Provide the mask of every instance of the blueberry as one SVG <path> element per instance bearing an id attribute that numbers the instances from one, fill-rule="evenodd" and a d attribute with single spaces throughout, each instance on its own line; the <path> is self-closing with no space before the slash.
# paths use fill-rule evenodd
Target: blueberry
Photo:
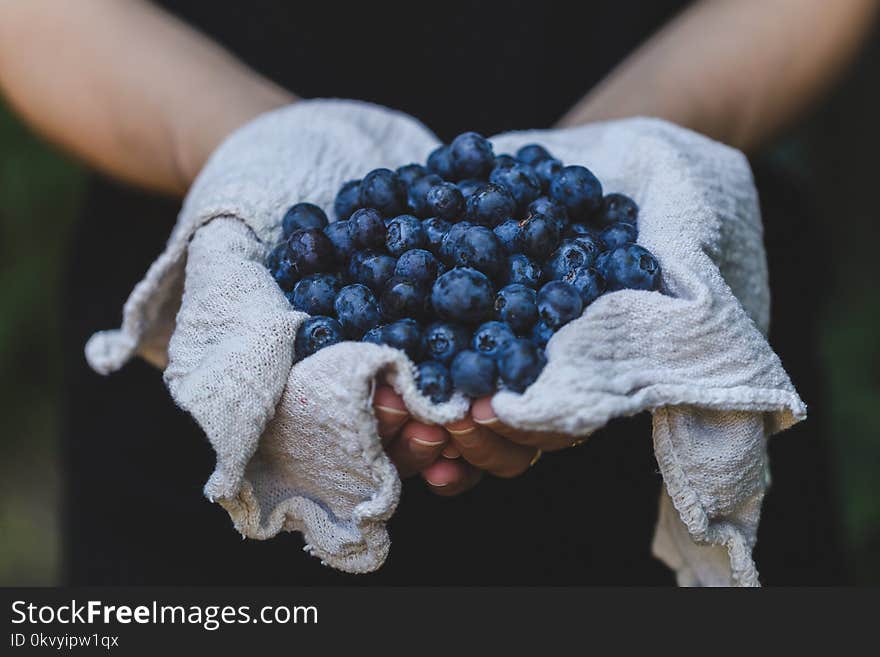
<path id="1" fill-rule="evenodd" d="M 630 224 L 636 224 L 639 210 L 638 206 L 631 198 L 625 195 L 617 193 L 611 193 L 603 197 L 601 207 L 595 218 L 596 223 L 602 226 L 607 226 L 619 222 Z"/>
<path id="2" fill-rule="evenodd" d="M 275 265 L 270 272 L 274 279 L 281 289 L 287 292 L 291 290 L 299 278 L 299 276 L 293 264 L 285 254 Z"/>
<path id="3" fill-rule="evenodd" d="M 538 320 L 538 312 L 536 290 L 521 284 L 511 284 L 501 289 L 496 296 L 494 305 L 496 318 L 505 323 L 516 333 L 521 335 L 527 333 Z"/>
<path id="4" fill-rule="evenodd" d="M 564 207 L 552 199 L 546 196 L 541 196 L 530 204 L 527 209 L 527 214 L 541 214 L 553 218 L 560 227 L 561 230 L 567 226 L 569 219 L 566 211 Z"/>
<path id="5" fill-rule="evenodd" d="M 349 277 L 351 281 L 365 285 L 375 292 L 383 290 L 388 280 L 393 276 L 396 265 L 396 259 L 385 254 L 373 252 L 356 253 L 350 262 Z"/>
<path id="6" fill-rule="evenodd" d="M 516 211 L 516 203 L 513 197 L 504 186 L 487 184 L 485 188 L 468 199 L 465 216 L 471 223 L 493 227 L 514 216 Z"/>
<path id="7" fill-rule="evenodd" d="M 354 339 L 360 339 L 366 331 L 377 326 L 379 322 L 379 311 L 375 296 L 370 289 L 361 284 L 353 284 L 344 287 L 339 291 L 334 301 L 333 309 L 346 337 Z"/>
<path id="8" fill-rule="evenodd" d="M 295 336 L 294 347 L 295 360 L 299 361 L 311 355 L 321 349 L 337 343 L 343 341 L 343 333 L 341 325 L 334 318 L 323 316 L 316 316 L 308 319 L 301 324 Z"/>
<path id="9" fill-rule="evenodd" d="M 556 330 L 579 316 L 583 309 L 583 303 L 577 289 L 572 285 L 563 281 L 552 281 L 542 286 L 537 295 L 537 301 L 540 318 L 550 327 Z"/>
<path id="10" fill-rule="evenodd" d="M 452 160 L 450 147 L 446 145 L 441 145 L 432 151 L 429 155 L 427 161 L 427 166 L 428 170 L 446 180 L 452 181 L 456 178 L 455 174 L 454 165 Z"/>
<path id="11" fill-rule="evenodd" d="M 635 242 L 638 236 L 638 231 L 635 225 L 631 224 L 618 222 L 610 226 L 601 232 L 599 238 L 607 250 L 612 250 L 629 243 Z"/>
<path id="12" fill-rule="evenodd" d="M 593 265 L 599 253 L 598 249 L 589 249 L 580 242 L 574 239 L 565 239 L 553 253 L 543 269 L 547 280 L 558 280 L 563 278 L 571 272 L 582 267 L 588 267 Z"/>
<path id="13" fill-rule="evenodd" d="M 322 230 L 314 229 L 301 229 L 294 232 L 287 241 L 287 258 L 293 266 L 299 277 L 315 273 L 324 272 L 332 270 L 336 259 L 335 249 L 332 243 Z"/>
<path id="14" fill-rule="evenodd" d="M 397 168 L 395 172 L 404 185 L 408 188 L 418 179 L 428 174 L 429 172 L 422 164 L 412 163 Z"/>
<path id="15" fill-rule="evenodd" d="M 522 251 L 522 229 L 519 221 L 512 219 L 508 219 L 495 227 L 493 231 L 501 243 L 505 251 L 509 254 L 514 254 Z"/>
<path id="16" fill-rule="evenodd" d="M 383 319 L 390 320 L 418 317 L 422 315 L 425 307 L 425 291 L 423 287 L 415 282 L 400 276 L 393 276 L 386 284 L 379 302 L 379 308 Z"/>
<path id="17" fill-rule="evenodd" d="M 384 326 L 381 333 L 383 343 L 401 350 L 405 352 L 412 361 L 418 361 L 421 341 L 421 334 L 419 324 L 413 319 L 409 318 L 405 318 Z"/>
<path id="18" fill-rule="evenodd" d="M 563 167 L 562 162 L 554 158 L 549 158 L 539 162 L 534 166 L 536 174 L 541 184 L 542 190 L 545 193 L 549 191 L 552 180 L 562 171 Z"/>
<path id="19" fill-rule="evenodd" d="M 602 254 L 598 260 L 596 268 L 605 279 L 608 291 L 612 291 L 624 289 L 655 290 L 659 289 L 661 278 L 661 270 L 656 258 L 647 250 L 637 244 L 628 244 Z"/>
<path id="20" fill-rule="evenodd" d="M 464 221 L 453 225 L 442 239 L 439 250 L 439 256 L 441 260 L 447 264 L 452 264 L 453 260 L 455 247 L 462 236 L 472 225 L 470 222 Z"/>
<path id="21" fill-rule="evenodd" d="M 430 212 L 426 198 L 428 191 L 433 187 L 444 182 L 442 178 L 435 174 L 429 174 L 417 180 L 409 186 L 408 193 L 408 205 L 410 210 L 419 217 L 426 217 L 430 216 Z"/>
<path id="22" fill-rule="evenodd" d="M 507 346 L 500 358 L 498 364 L 499 377 L 502 387 L 516 392 L 521 393 L 533 383 L 539 376 L 546 364 L 546 357 L 541 349 L 530 340 L 522 339 L 517 339 Z"/>
<path id="23" fill-rule="evenodd" d="M 471 345 L 471 349 L 496 360 L 507 345 L 516 338 L 512 329 L 505 323 L 498 321 L 489 321 L 479 326 L 473 334 Z"/>
<path id="24" fill-rule="evenodd" d="M 334 275 L 328 274 L 315 274 L 306 277 L 297 282 L 288 298 L 292 306 L 296 309 L 314 316 L 321 315 L 332 315 L 334 311 L 333 307 L 336 296 L 340 288 L 340 283 Z"/>
<path id="25" fill-rule="evenodd" d="M 452 252 L 452 265 L 459 267 L 470 267 L 483 273 L 491 279 L 496 280 L 504 273 L 505 253 L 502 243 L 492 230 L 484 226 L 471 226 L 466 229 L 456 243 Z"/>
<path id="26" fill-rule="evenodd" d="M 458 324 L 435 322 L 427 327 L 422 338 L 422 352 L 424 357 L 448 365 L 457 353 L 469 347 L 470 339 L 470 333 L 466 328 Z"/>
<path id="27" fill-rule="evenodd" d="M 453 388 L 451 374 L 445 365 L 435 361 L 427 361 L 420 363 L 417 367 L 417 384 L 421 393 L 435 403 L 442 403 L 448 401 L 451 397 Z"/>
<path id="28" fill-rule="evenodd" d="M 531 214 L 522 224 L 522 240 L 524 253 L 534 259 L 540 261 L 546 260 L 556 249 L 560 241 L 560 229 L 558 223 L 551 218 L 540 214 Z"/>
<path id="29" fill-rule="evenodd" d="M 591 255 L 592 262 L 594 262 L 600 253 L 606 250 L 604 243 L 599 237 L 591 233 L 586 233 L 577 235 L 570 239 L 579 244 Z"/>
<path id="30" fill-rule="evenodd" d="M 432 288 L 431 301 L 437 316 L 444 320 L 475 324 L 487 319 L 492 311 L 494 292 L 491 282 L 485 275 L 474 269 L 466 267 L 457 267 L 445 273 L 436 280 Z"/>
<path id="31" fill-rule="evenodd" d="M 343 184 L 334 201 L 334 213 L 338 220 L 346 220 L 358 209 L 362 207 L 360 203 L 360 180 L 352 180 Z"/>
<path id="32" fill-rule="evenodd" d="M 510 167 L 493 169 L 489 179 L 491 183 L 504 187 L 511 195 L 519 208 L 524 209 L 541 195 L 541 184 L 534 170 L 528 165 L 517 163 Z"/>
<path id="33" fill-rule="evenodd" d="M 396 174 L 388 169 L 380 168 L 369 172 L 362 181 L 360 187 L 360 200 L 362 207 L 375 209 L 384 216 L 393 216 L 401 213 L 405 210 L 406 196 L 407 192 L 406 187 Z"/>
<path id="34" fill-rule="evenodd" d="M 455 184 L 448 182 L 444 182 L 431 187 L 428 191 L 425 198 L 428 210 L 431 214 L 447 221 L 456 221 L 462 218 L 465 206 L 464 198 L 461 192 Z"/>
<path id="35" fill-rule="evenodd" d="M 567 238 L 573 238 L 585 235 L 595 237 L 595 232 L 591 227 L 583 223 L 572 223 L 565 226 L 564 235 Z"/>
<path id="36" fill-rule="evenodd" d="M 472 196 L 485 188 L 489 184 L 486 181 L 473 179 L 467 179 L 458 182 L 457 185 L 463 196 L 465 201 Z"/>
<path id="37" fill-rule="evenodd" d="M 450 370 L 454 388 L 466 395 L 474 398 L 488 395 L 494 391 L 497 377 L 497 366 L 493 359 L 483 354 L 470 350 L 464 350 L 455 356 L 452 362 Z"/>
<path id="38" fill-rule="evenodd" d="M 532 143 L 525 145 L 516 151 L 516 159 L 520 162 L 528 165 L 533 166 L 546 159 L 552 158 L 551 154 L 541 145 Z"/>
<path id="39" fill-rule="evenodd" d="M 537 288 L 540 283 L 542 276 L 541 268 L 533 261 L 523 254 L 514 254 L 508 258 L 507 267 L 507 276 L 506 280 L 507 284 L 521 284 L 533 288 Z"/>
<path id="40" fill-rule="evenodd" d="M 438 275 L 439 262 L 429 251 L 422 249 L 412 249 L 404 253 L 399 257 L 393 274 L 410 280 L 423 289 L 428 289 Z"/>
<path id="41" fill-rule="evenodd" d="M 354 244 L 349 233 L 348 223 L 347 220 L 340 220 L 329 224 L 323 231 L 333 245 L 337 262 L 342 263 L 346 263 L 354 252 Z"/>
<path id="42" fill-rule="evenodd" d="M 311 203 L 298 203 L 289 208 L 282 219 L 282 229 L 285 238 L 289 237 L 295 230 L 311 228 L 324 229 L 328 224 L 327 216 L 321 208 Z"/>
<path id="43" fill-rule="evenodd" d="M 583 221 L 587 219 L 600 207 L 602 200 L 602 188 L 600 183 L 590 170 L 582 166 L 575 165 L 565 167 L 553 180 L 550 187 L 550 194 L 552 198 L 564 206 L 573 221 Z"/>
<path id="44" fill-rule="evenodd" d="M 494 167 L 494 155 L 491 143 L 483 136 L 475 132 L 467 132 L 457 136 L 450 145 L 450 157 L 455 174 L 460 178 L 485 178 Z"/>
<path id="45" fill-rule="evenodd" d="M 390 220 L 386 225 L 385 245 L 389 253 L 396 257 L 409 250 L 421 248 L 425 245 L 427 237 L 421 221 L 413 215 L 400 215 Z"/>
<path id="46" fill-rule="evenodd" d="M 597 270 L 592 267 L 583 267 L 574 270 L 568 273 L 563 280 L 573 286 L 579 292 L 584 308 L 591 303 L 605 291 L 605 282 L 603 277 Z"/>
<path id="47" fill-rule="evenodd" d="M 507 168 L 512 166 L 516 164 L 517 160 L 512 156 L 508 154 L 500 154 L 495 156 L 495 168 Z"/>
<path id="48" fill-rule="evenodd" d="M 384 245 L 386 237 L 386 229 L 384 221 L 378 211 L 372 208 L 363 208 L 354 212 L 348 222 L 349 235 L 356 249 L 380 248 Z"/>
<path id="49" fill-rule="evenodd" d="M 544 321 L 539 321 L 533 328 L 531 334 L 531 340 L 539 347 L 544 348 L 547 344 L 554 333 L 554 332 Z"/>
<path id="50" fill-rule="evenodd" d="M 383 335 L 384 326 L 375 326 L 367 331 L 363 336 L 362 341 L 363 342 L 374 344 L 384 344 Z"/>
<path id="51" fill-rule="evenodd" d="M 439 258 L 442 241 L 453 225 L 439 218 L 434 217 L 421 221 L 426 235 L 426 248 Z"/>

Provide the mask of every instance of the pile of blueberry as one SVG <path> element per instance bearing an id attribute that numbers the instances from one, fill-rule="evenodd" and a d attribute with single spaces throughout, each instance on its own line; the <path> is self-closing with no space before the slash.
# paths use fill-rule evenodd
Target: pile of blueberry
<path id="1" fill-rule="evenodd" d="M 651 253 L 636 244 L 638 206 L 624 194 L 604 194 L 597 178 L 584 166 L 565 166 L 538 144 L 529 144 L 511 155 L 495 155 L 490 141 L 471 131 L 434 150 L 424 165 L 410 163 L 395 170 L 377 169 L 342 186 L 333 205 L 338 221 L 330 223 L 321 208 L 305 202 L 292 206 L 282 218 L 283 240 L 272 252 L 266 265 L 295 308 L 311 315 L 295 336 L 295 358 L 301 360 L 322 348 L 344 340 L 359 340 L 401 348 L 418 366 L 418 385 L 423 393 L 437 403 L 448 400 L 454 389 L 473 398 L 492 393 L 497 386 L 522 393 L 538 376 L 546 363 L 544 347 L 552 335 L 604 292 L 625 289 L 656 290 L 660 281 L 660 267 Z"/>

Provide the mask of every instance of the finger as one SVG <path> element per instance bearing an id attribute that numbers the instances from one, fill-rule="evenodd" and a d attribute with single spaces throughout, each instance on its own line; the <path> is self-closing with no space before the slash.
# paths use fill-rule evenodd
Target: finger
<path id="1" fill-rule="evenodd" d="M 568 435 L 548 432 L 524 431 L 507 426 L 496 416 L 489 397 L 485 397 L 475 401 L 471 408 L 471 417 L 476 424 L 518 445 L 540 448 L 544 451 L 556 451 L 570 447 L 578 440 Z"/>
<path id="2" fill-rule="evenodd" d="M 387 444 L 397 433 L 408 419 L 409 414 L 402 398 L 390 386 L 377 386 L 373 398 L 373 404 L 378 425 L 378 432 L 383 444 Z"/>
<path id="3" fill-rule="evenodd" d="M 413 475 L 431 465 L 439 458 L 442 451 L 449 441 L 449 436 L 442 427 L 434 425 L 427 425 L 411 419 L 402 428 L 398 437 L 387 449 L 388 455 L 397 468 L 401 477 L 405 478 Z"/>
<path id="4" fill-rule="evenodd" d="M 516 444 L 475 423 L 472 418 L 468 417 L 447 427 L 455 446 L 467 462 L 496 476 L 508 478 L 518 476 L 528 469 L 535 456 L 536 448 Z"/>
<path id="5" fill-rule="evenodd" d="M 421 473 L 431 491 L 438 495 L 450 497 L 460 494 L 474 487 L 482 477 L 483 472 L 461 460 L 440 459 L 426 468 Z"/>

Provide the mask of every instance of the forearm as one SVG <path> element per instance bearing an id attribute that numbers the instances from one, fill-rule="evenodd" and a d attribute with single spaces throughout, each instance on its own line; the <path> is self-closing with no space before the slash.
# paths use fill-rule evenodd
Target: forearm
<path id="1" fill-rule="evenodd" d="M 560 121 L 562 126 L 636 115 L 657 116 L 683 125 L 745 150 L 754 149 L 808 108 L 823 93 L 849 63 L 870 30 L 879 5 L 874 0 L 703 0 L 681 14 L 629 57 Z"/>
<path id="2" fill-rule="evenodd" d="M 214 148 L 229 132 L 259 113 L 292 101 L 294 97 L 244 66 L 215 43 L 155 7 L 141 0 L 3 0 L 0 4 L 0 88 L 11 103 L 36 130 L 99 169 L 123 180 L 165 193 L 183 194 Z"/>

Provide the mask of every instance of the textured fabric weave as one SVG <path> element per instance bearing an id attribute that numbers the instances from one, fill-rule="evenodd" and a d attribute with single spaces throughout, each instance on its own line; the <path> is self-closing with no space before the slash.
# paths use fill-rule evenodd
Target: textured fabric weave
<path id="1" fill-rule="evenodd" d="M 233 134 L 213 155 L 188 196 L 167 247 L 126 302 L 121 330 L 96 333 L 85 348 L 90 365 L 100 373 L 112 372 L 137 353 L 163 367 L 172 398 L 197 419 L 217 452 L 217 468 L 204 488 L 207 496 L 225 506 L 242 535 L 263 540 L 283 530 L 303 532 L 309 550 L 329 565 L 356 573 L 380 567 L 390 547 L 385 525 L 400 496 L 400 481 L 380 445 L 370 401 L 376 377 L 381 374 L 401 393 L 415 418 L 440 424 L 462 416 L 468 407 L 461 396 L 437 407 L 417 393 L 411 361 L 396 349 L 361 343 L 338 344 L 292 366 L 292 339 L 305 314 L 292 310 L 262 263 L 280 234 L 280 218 L 291 203 L 310 200 L 329 211 L 340 184 L 373 168 L 424 160 L 437 139 L 410 117 L 371 105 L 345 101 L 306 101 L 259 117 Z M 604 295 L 550 340 L 545 372 L 523 395 L 500 391 L 492 402 L 499 417 L 512 426 L 587 436 L 612 418 L 648 410 L 654 412 L 654 446 L 666 486 L 654 546 L 655 554 L 676 570 L 681 585 L 757 585 L 757 572 L 751 557 L 763 493 L 767 484 L 765 438 L 805 417 L 805 408 L 765 338 L 770 303 L 760 215 L 750 171 L 742 153 L 657 119 L 632 119 L 564 130 L 506 134 L 492 139 L 497 152 L 510 152 L 530 140 L 544 144 L 562 161 L 590 166 L 608 191 L 626 192 L 640 203 L 639 241 L 657 256 L 664 270 L 663 292 L 622 291 Z"/>

